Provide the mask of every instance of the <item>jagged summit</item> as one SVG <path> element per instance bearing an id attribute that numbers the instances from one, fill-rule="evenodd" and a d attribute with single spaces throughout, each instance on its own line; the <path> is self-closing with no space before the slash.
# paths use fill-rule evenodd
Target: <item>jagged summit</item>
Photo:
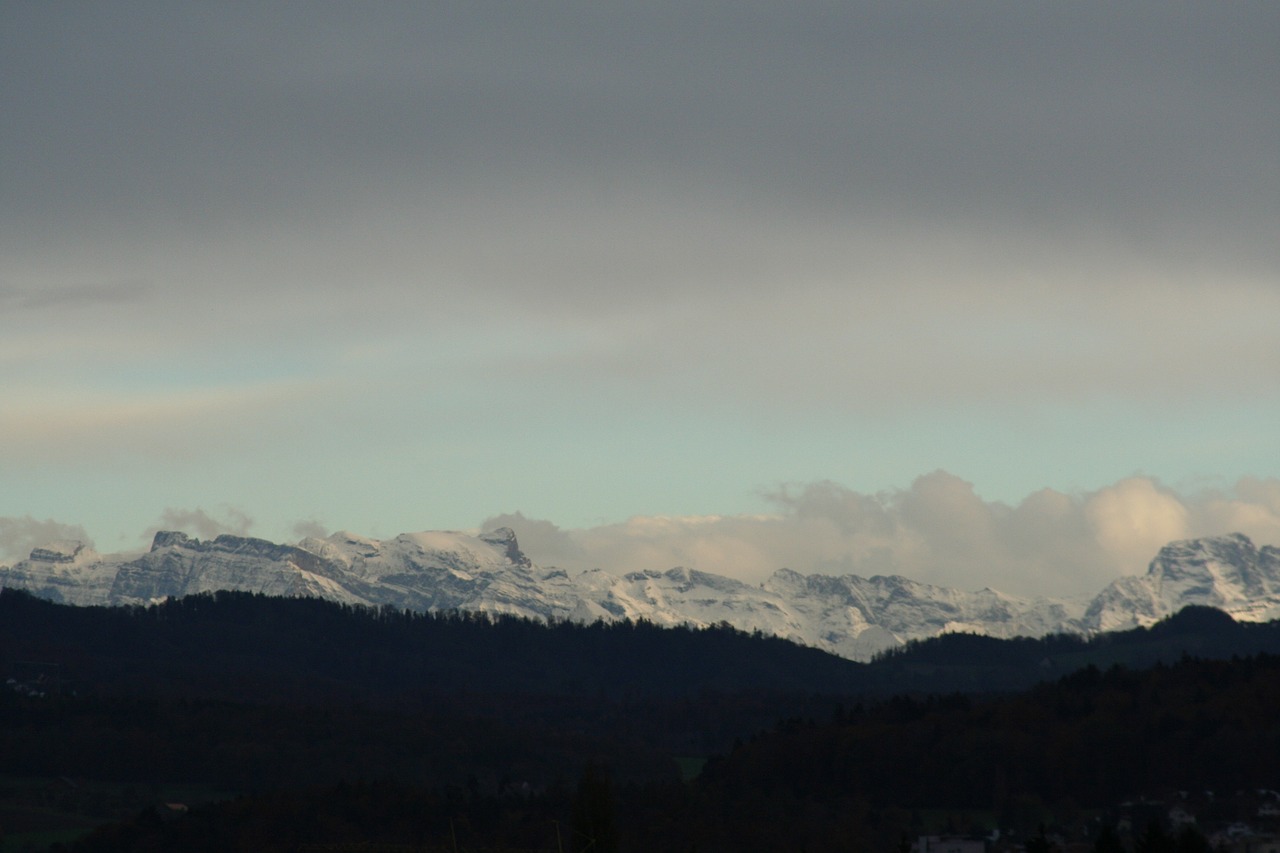
<path id="1" fill-rule="evenodd" d="M 929 585 L 899 576 L 808 575 L 783 567 L 759 585 L 685 567 L 617 574 L 598 569 L 573 574 L 535 565 L 522 551 L 510 527 L 474 534 L 426 530 L 381 541 L 344 531 L 286 546 L 246 536 L 222 535 L 205 542 L 178 531 L 158 531 L 147 554 L 103 556 L 77 542 L 52 543 L 33 550 L 28 559 L 0 571 L 0 586 L 19 587 L 55 601 L 76 604 L 136 604 L 224 588 L 288 596 L 315 596 L 348 603 L 427 611 L 470 610 L 577 621 L 644 619 L 662 625 L 729 623 L 741 629 L 776 635 L 861 660 L 906 641 L 958 630 L 1004 637 L 1113 630 L 1150 625 L 1189 605 L 1215 607 L 1244 622 L 1280 618 L 1280 548 L 1258 548 L 1242 534 L 1173 542 L 1161 549 L 1144 575 L 1117 579 L 1091 600 L 1022 599 L 989 589 L 970 592 Z"/>
<path id="2" fill-rule="evenodd" d="M 510 527 L 499 527 L 489 532 L 481 534 L 480 539 L 485 542 L 503 549 L 508 559 L 515 565 L 530 567 L 533 563 L 519 548 L 515 532 Z"/>
<path id="3" fill-rule="evenodd" d="M 171 548 L 179 548 L 201 553 L 219 552 L 231 554 L 255 554 L 271 560 L 286 559 L 299 549 L 293 546 L 277 544 L 264 539 L 228 534 L 220 534 L 212 540 L 202 541 L 177 531 L 158 531 L 153 538 L 151 552 Z"/>
<path id="4" fill-rule="evenodd" d="M 193 540 L 185 533 L 177 531 L 169 531 L 161 530 L 156 532 L 150 550 L 155 551 L 163 548 L 175 546 L 183 546 L 191 544 Z"/>

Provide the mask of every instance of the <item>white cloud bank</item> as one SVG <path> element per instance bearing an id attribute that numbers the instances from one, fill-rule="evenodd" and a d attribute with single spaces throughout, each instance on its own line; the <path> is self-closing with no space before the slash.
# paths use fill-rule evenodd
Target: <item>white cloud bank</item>
<path id="1" fill-rule="evenodd" d="M 777 511 L 766 515 L 686 517 L 636 517 L 617 524 L 570 530 L 516 512 L 486 519 L 484 529 L 507 525 L 515 530 L 523 548 L 535 562 L 573 569 L 600 567 L 619 572 L 686 566 L 757 582 L 783 566 L 807 573 L 899 574 L 921 581 L 965 589 L 988 586 L 1017 595 L 1069 595 L 1094 592 L 1118 576 L 1141 573 L 1160 547 L 1173 540 L 1239 531 L 1261 544 L 1280 544 L 1280 479 L 1243 478 L 1230 489 L 1182 494 L 1148 477 L 1134 476 L 1093 492 L 1069 495 L 1046 487 L 1013 506 L 981 499 L 971 484 L 942 470 L 917 478 L 909 488 L 869 495 L 829 482 L 782 486 L 768 495 Z"/>
<path id="2" fill-rule="evenodd" d="M 64 524 L 50 519 L 39 520 L 27 515 L 19 517 L 0 517 L 0 560 L 21 559 L 26 558 L 32 549 L 58 541 L 78 541 L 92 547 L 93 543 L 84 528 L 80 526 Z"/>

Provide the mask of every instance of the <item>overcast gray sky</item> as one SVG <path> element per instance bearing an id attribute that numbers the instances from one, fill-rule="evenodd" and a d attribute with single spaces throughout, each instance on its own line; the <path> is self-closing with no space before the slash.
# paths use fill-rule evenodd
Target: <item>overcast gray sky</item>
<path id="1" fill-rule="evenodd" d="M 77 4 L 13 2 L 0 7 L 0 537 L 10 560 L 52 525 L 69 525 L 104 551 L 132 548 L 166 519 L 288 540 L 297 532 L 349 528 L 372 536 L 524 518 L 570 538 L 582 564 L 679 561 L 746 577 L 783 564 L 799 570 L 897 570 L 974 586 L 1058 590 L 1143 568 L 1156 538 L 1237 529 L 1280 543 L 1280 334 L 1280 9 L 1274 3 L 963 3 Z M 823 489 L 879 508 L 928 549 L 871 529 L 871 514 L 843 512 L 839 537 L 788 527 Z M 1004 520 L 965 557 L 951 538 L 966 505 Z M 1044 493 L 1066 500 L 1049 528 L 1017 510 Z M 918 491 L 932 489 L 938 513 L 900 516 Z"/>

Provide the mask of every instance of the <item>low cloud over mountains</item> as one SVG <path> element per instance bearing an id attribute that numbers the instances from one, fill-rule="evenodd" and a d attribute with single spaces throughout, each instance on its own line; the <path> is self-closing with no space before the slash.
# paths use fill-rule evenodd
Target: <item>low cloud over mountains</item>
<path id="1" fill-rule="evenodd" d="M 969 482 L 942 470 L 918 477 L 908 489 L 863 494 L 833 482 L 783 485 L 768 495 L 776 511 L 759 515 L 633 517 L 623 522 L 571 530 L 515 512 L 486 518 L 482 528 L 511 527 L 535 562 L 575 569 L 599 567 L 622 573 L 682 565 L 758 583 L 780 567 L 826 574 L 899 574 L 919 581 L 965 589 L 989 586 L 1015 594 L 1073 595 L 1097 589 L 1120 575 L 1138 573 L 1161 546 L 1170 541 L 1242 531 L 1259 543 L 1280 543 L 1280 480 L 1243 478 L 1230 489 L 1183 494 L 1147 477 L 1132 477 L 1093 492 L 1069 494 L 1046 488 L 1032 494 L 1015 506 L 981 499 Z"/>
<path id="2" fill-rule="evenodd" d="M 50 519 L 38 520 L 29 515 L 20 517 L 0 517 L 0 559 L 13 560 L 23 558 L 34 548 L 58 541 L 77 541 L 91 546 L 93 541 L 82 526 L 65 524 Z"/>

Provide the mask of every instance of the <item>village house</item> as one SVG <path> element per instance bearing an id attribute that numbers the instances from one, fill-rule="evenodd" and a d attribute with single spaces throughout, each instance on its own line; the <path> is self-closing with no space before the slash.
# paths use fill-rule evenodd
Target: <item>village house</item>
<path id="1" fill-rule="evenodd" d="M 920 836 L 912 846 L 912 853 L 985 853 L 986 846 L 985 839 L 962 836 Z"/>

